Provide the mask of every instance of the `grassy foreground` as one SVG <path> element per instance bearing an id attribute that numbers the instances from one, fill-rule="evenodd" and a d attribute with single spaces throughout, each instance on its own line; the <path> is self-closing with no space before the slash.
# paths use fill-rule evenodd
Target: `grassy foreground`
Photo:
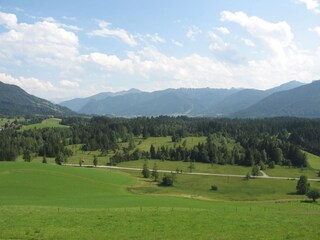
<path id="1" fill-rule="evenodd" d="M 48 164 L 0 162 L 0 239 L 193 239 L 197 238 L 202 239 L 313 239 L 319 235 L 318 221 L 320 217 L 320 205 L 300 202 L 248 202 L 206 201 L 188 198 L 134 194 L 126 188 L 136 186 L 138 179 L 128 174 L 109 170 L 91 169 L 57 166 Z"/>

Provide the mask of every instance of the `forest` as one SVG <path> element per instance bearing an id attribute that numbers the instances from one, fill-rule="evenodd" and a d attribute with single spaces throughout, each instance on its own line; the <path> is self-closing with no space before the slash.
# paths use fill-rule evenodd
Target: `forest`
<path id="1" fill-rule="evenodd" d="M 65 146 L 81 143 L 83 151 L 99 150 L 103 153 L 111 152 L 113 155 L 110 160 L 110 164 L 115 165 L 120 162 L 141 159 L 158 159 L 176 161 L 201 162 L 215 164 L 234 164 L 246 166 L 258 165 L 263 169 L 266 165 L 272 168 L 275 164 L 284 166 L 307 167 L 307 161 L 305 151 L 320 155 L 320 121 L 316 119 L 282 118 L 264 119 L 223 119 L 176 117 L 161 116 L 152 118 L 142 117 L 129 119 L 123 118 L 95 117 L 90 118 L 70 117 L 62 119 L 61 124 L 70 126 L 70 128 L 55 128 L 33 129 L 22 131 L 15 129 L 3 129 L 0 133 L 0 161 L 14 161 L 21 154 L 26 161 L 30 160 L 30 154 L 47 157 L 56 157 L 62 162 L 67 162 L 68 157 L 72 155 L 72 151 Z M 151 144 L 149 151 L 142 151 L 136 148 L 134 139 L 171 136 L 173 142 L 181 143 L 169 148 L 164 146 L 156 148 Z M 181 139 L 190 136 L 206 136 L 206 142 L 196 144 L 191 148 L 186 148 Z M 121 147 L 120 143 L 128 142 L 128 147 Z"/>

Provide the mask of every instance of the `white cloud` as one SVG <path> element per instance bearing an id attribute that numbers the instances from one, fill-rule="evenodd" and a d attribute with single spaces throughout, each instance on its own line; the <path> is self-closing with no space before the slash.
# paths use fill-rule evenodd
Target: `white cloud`
<path id="1" fill-rule="evenodd" d="M 80 86 L 78 82 L 71 81 L 67 80 L 61 80 L 60 83 L 62 86 L 69 87 L 79 87 Z"/>
<path id="2" fill-rule="evenodd" d="M 29 92 L 48 92 L 54 90 L 55 88 L 51 82 L 46 81 L 42 81 L 36 78 L 32 77 L 27 78 L 23 77 L 20 77 L 16 78 L 10 75 L 4 73 L 0 73 L 0 81 L 5 82 L 3 83 L 11 84 L 19 86 L 25 90 Z"/>
<path id="3" fill-rule="evenodd" d="M 228 28 L 222 27 L 218 27 L 217 29 L 220 33 L 225 34 L 230 34 L 230 32 Z"/>
<path id="4" fill-rule="evenodd" d="M 133 35 L 128 34 L 126 30 L 119 28 L 112 29 L 110 28 L 111 24 L 107 22 L 103 21 L 100 21 L 98 24 L 100 28 L 100 29 L 90 32 L 89 35 L 94 36 L 107 37 L 111 37 L 118 38 L 126 44 L 132 47 L 136 46 L 137 44 L 136 40 L 135 40 Z"/>
<path id="5" fill-rule="evenodd" d="M 154 33 L 156 34 L 144 34 L 146 35 L 141 34 L 137 34 L 133 37 L 140 40 L 147 43 L 151 42 L 152 43 L 165 43 L 166 41 L 165 39 L 161 37 L 158 33 Z"/>
<path id="6" fill-rule="evenodd" d="M 16 15 L 12 14 L 11 14 L 0 12 L 0 25 L 3 25 L 8 28 L 12 28 L 16 26 L 17 22 L 17 18 Z"/>
<path id="7" fill-rule="evenodd" d="M 309 31 L 314 32 L 318 34 L 320 37 L 320 26 L 316 26 L 318 27 L 310 28 L 309 27 Z"/>
<path id="8" fill-rule="evenodd" d="M 255 45 L 253 41 L 249 39 L 245 38 L 241 38 L 241 40 L 246 46 L 251 47 L 255 47 Z"/>
<path id="9" fill-rule="evenodd" d="M 298 3 L 301 3 L 305 5 L 307 9 L 315 13 L 319 14 L 320 12 L 320 5 L 318 1 L 319 0 L 297 0 Z"/>
<path id="10" fill-rule="evenodd" d="M 245 28 L 251 35 L 259 39 L 269 47 L 273 52 L 278 54 L 283 55 L 284 48 L 288 47 L 292 44 L 294 36 L 291 30 L 290 25 L 285 22 L 271 23 L 264 20 L 260 18 L 255 16 L 249 17 L 243 12 L 237 12 L 233 13 L 228 11 L 224 11 L 220 13 L 221 21 L 225 21 L 234 22 Z"/>
<path id="11" fill-rule="evenodd" d="M 117 57 L 118 56 L 113 55 L 109 55 L 97 52 L 93 52 L 95 53 L 91 53 L 88 55 L 84 55 L 80 56 L 80 61 L 83 63 L 89 63 L 91 62 L 97 64 L 101 66 L 106 70 L 110 72 L 124 71 L 131 72 L 132 67 L 132 63 L 130 59 L 122 60 Z"/>
<path id="12" fill-rule="evenodd" d="M 202 33 L 202 30 L 199 28 L 195 26 L 190 26 L 192 27 L 189 27 L 186 34 L 187 38 L 188 38 L 193 41 L 197 40 L 196 39 L 196 36 Z"/>
<path id="13" fill-rule="evenodd" d="M 182 43 L 173 39 L 172 40 L 171 42 L 176 46 L 181 47 L 185 46 L 182 44 Z"/>
<path id="14" fill-rule="evenodd" d="M 35 63 L 46 64 L 60 64 L 66 66 L 68 62 L 72 61 L 78 54 L 79 41 L 77 36 L 72 32 L 67 31 L 58 23 L 53 20 L 36 22 L 34 24 L 18 23 L 15 15 L 13 14 L 0 13 L 0 23 L 6 26 L 9 30 L 0 33 L 0 57 L 1 55 L 4 61 L 9 61 L 12 59 L 18 58 L 21 60 L 28 61 L 33 64 Z"/>

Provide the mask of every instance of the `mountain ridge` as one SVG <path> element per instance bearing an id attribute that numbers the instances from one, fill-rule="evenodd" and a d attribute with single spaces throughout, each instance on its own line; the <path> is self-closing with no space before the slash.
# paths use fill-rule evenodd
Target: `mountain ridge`
<path id="1" fill-rule="evenodd" d="M 5 116 L 27 115 L 31 114 L 48 115 L 64 115 L 62 116 L 76 114 L 68 108 L 58 105 L 54 104 L 47 100 L 29 94 L 21 88 L 15 85 L 9 84 L 4 83 L 0 81 L 0 115 Z"/>
<path id="2" fill-rule="evenodd" d="M 245 109 L 255 104 L 273 93 L 298 87 L 305 84 L 297 81 L 291 81 L 276 87 L 267 90 L 247 89 L 241 89 L 233 88 L 229 89 L 201 88 L 181 88 L 175 89 L 171 88 L 152 92 L 146 92 L 135 89 L 114 93 L 107 92 L 98 94 L 85 98 L 80 98 L 62 102 L 61 105 L 69 108 L 79 113 L 86 114 L 111 115 L 122 117 L 148 116 L 169 115 L 206 116 L 216 117 L 217 116 L 231 117 L 235 113 Z"/>

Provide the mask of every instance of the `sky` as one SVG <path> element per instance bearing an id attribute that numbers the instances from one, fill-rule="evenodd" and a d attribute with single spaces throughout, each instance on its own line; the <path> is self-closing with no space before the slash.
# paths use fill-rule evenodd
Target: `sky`
<path id="1" fill-rule="evenodd" d="M 163 0 L 159 1 L 145 0 L 92 0 L 88 1 L 80 0 L 0 0 L 0 81 L 20 86 L 29 93 L 57 102 L 78 97 L 86 97 L 101 92 L 115 92 L 135 88 L 146 91 L 152 91 L 170 88 L 245 88 L 268 89 L 292 80 L 296 80 L 307 83 L 320 79 L 320 0 L 258 0 Z"/>

